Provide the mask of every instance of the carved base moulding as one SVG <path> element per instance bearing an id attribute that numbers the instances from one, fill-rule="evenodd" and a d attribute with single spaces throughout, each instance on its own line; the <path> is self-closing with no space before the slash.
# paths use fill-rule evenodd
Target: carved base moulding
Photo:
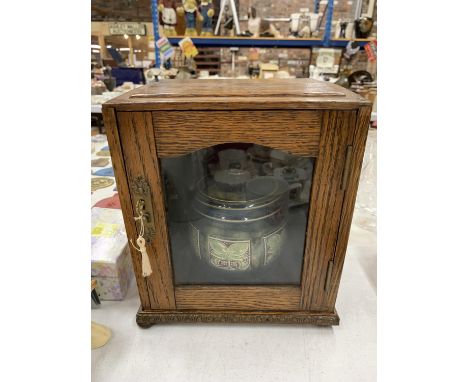
<path id="1" fill-rule="evenodd" d="M 325 326 L 339 325 L 339 317 L 336 311 L 328 313 L 320 312 L 307 312 L 303 311 L 291 312 L 277 312 L 255 311 L 246 312 L 234 311 L 145 311 L 140 308 L 136 316 L 136 321 L 139 326 L 143 328 L 148 328 L 155 324 L 178 323 L 193 323 L 202 322 L 211 323 L 215 322 L 220 323 L 262 323 L 285 324 L 295 324 Z"/>

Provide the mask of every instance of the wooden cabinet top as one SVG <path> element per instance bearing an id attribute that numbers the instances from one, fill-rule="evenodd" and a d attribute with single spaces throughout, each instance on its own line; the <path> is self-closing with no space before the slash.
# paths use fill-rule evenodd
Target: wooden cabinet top
<path id="1" fill-rule="evenodd" d="M 335 84 L 309 79 L 277 79 L 259 80 L 215 79 L 213 80 L 166 80 L 143 86 L 128 92 L 105 103 L 104 108 L 112 107 L 118 110 L 177 110 L 266 109 L 356 109 L 361 106 L 371 104 L 368 100 L 354 93 Z"/>

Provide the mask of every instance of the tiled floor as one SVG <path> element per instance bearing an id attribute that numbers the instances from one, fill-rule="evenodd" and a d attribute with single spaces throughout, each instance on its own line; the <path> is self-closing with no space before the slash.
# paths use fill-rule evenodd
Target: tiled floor
<path id="1" fill-rule="evenodd" d="M 341 318 L 340 326 L 330 328 L 263 325 L 180 324 L 155 326 L 149 329 L 140 329 L 135 322 L 135 314 L 139 306 L 137 291 L 134 283 L 125 301 L 119 302 L 104 301 L 101 307 L 92 311 L 92 319 L 111 328 L 113 335 L 108 344 L 92 352 L 92 376 L 94 382 L 109 381 L 115 382 L 128 381 L 181 381 L 200 382 L 257 381 L 372 382 L 376 380 L 376 240 L 375 223 L 376 219 L 375 190 L 376 130 L 370 130 L 358 197 L 337 304 L 337 310 Z"/>

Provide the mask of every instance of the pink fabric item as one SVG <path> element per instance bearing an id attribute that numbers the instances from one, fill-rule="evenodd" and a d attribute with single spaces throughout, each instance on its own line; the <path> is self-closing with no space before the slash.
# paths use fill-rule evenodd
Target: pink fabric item
<path id="1" fill-rule="evenodd" d="M 121 209 L 121 206 L 119 198 L 118 193 L 116 193 L 111 197 L 109 197 L 101 200 L 96 203 L 93 207 L 107 208 L 120 209 Z"/>

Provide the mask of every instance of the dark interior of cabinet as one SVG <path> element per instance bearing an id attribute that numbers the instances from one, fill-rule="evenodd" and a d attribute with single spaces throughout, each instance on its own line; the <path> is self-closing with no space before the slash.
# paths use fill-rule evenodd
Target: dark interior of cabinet
<path id="1" fill-rule="evenodd" d="M 160 162 L 163 178 L 170 247 L 175 285 L 199 284 L 222 285 L 230 284 L 245 285 L 300 285 L 310 202 L 310 194 L 315 158 L 294 156 L 281 151 L 258 145 L 243 143 L 232 143 L 209 147 L 189 154 L 170 158 L 161 158 Z M 249 163 L 259 176 L 264 176 L 263 169 L 273 162 L 274 172 L 278 168 L 295 168 L 302 176 L 300 182 L 290 182 L 291 190 L 288 194 L 287 218 L 285 222 L 283 242 L 279 255 L 269 264 L 241 272 L 215 268 L 201 256 L 196 256 L 194 248 L 192 223 L 197 220 L 197 215 L 192 207 L 197 190 L 197 181 L 219 165 L 218 153 L 225 150 L 241 150 L 247 152 L 250 158 Z M 273 161 L 271 155 L 276 155 Z M 256 238 L 250 242 L 255 243 Z"/>

